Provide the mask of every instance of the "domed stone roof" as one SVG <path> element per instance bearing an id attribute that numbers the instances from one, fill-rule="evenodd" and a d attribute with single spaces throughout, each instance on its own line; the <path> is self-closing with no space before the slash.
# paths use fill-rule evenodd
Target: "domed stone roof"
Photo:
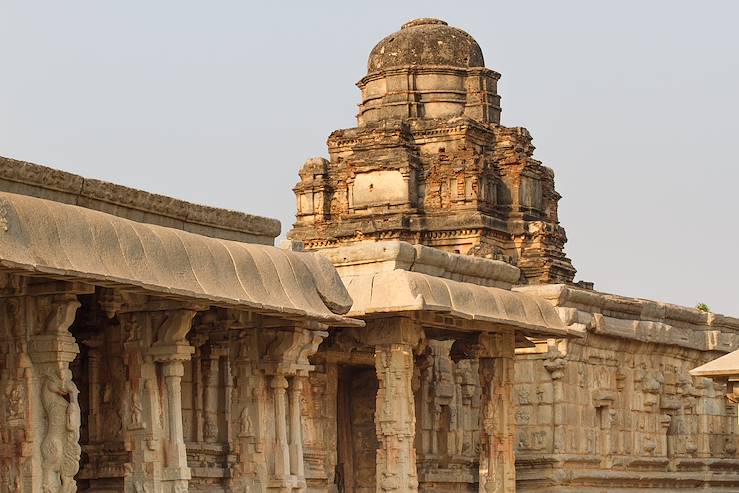
<path id="1" fill-rule="evenodd" d="M 484 61 L 482 51 L 477 42 L 467 33 L 460 29 L 449 26 L 445 21 L 428 18 L 423 18 L 410 21 L 402 26 L 401 30 L 386 37 L 375 46 L 369 55 L 368 66 L 368 74 L 388 68 L 415 65 L 437 65 L 463 68 L 474 67 L 484 67 Z"/>

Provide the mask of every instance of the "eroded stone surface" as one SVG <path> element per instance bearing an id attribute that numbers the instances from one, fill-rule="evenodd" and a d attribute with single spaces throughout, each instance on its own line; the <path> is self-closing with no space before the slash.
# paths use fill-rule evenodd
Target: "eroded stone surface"
<path id="1" fill-rule="evenodd" d="M 363 97 L 356 128 L 337 130 L 328 138 L 329 159 L 309 158 L 300 171 L 300 181 L 294 189 L 298 203 L 296 222 L 288 237 L 303 241 L 308 249 L 335 247 L 359 241 L 397 239 L 439 248 L 451 252 L 503 260 L 519 265 L 523 282 L 535 283 L 572 281 L 576 271 L 564 252 L 566 235 L 558 220 L 557 204 L 560 197 L 554 187 L 554 172 L 533 157 L 532 137 L 525 128 L 507 128 L 499 124 L 500 105 L 496 82 L 501 75 L 484 68 L 480 48 L 468 34 L 435 20 L 423 19 L 414 21 L 379 43 L 370 56 L 368 75 L 358 83 Z"/>
<path id="2" fill-rule="evenodd" d="M 356 129 L 335 132 L 329 140 L 330 160 L 311 158 L 300 171 L 298 222 L 282 249 L 211 238 L 236 230 L 241 240 L 265 241 L 276 223 L 201 207 L 12 160 L 0 160 L 0 369 L 0 493 L 180 493 L 186 491 L 235 493 L 538 492 L 739 491 L 736 416 L 736 353 L 691 372 L 696 367 L 739 347 L 739 319 L 657 302 L 607 294 L 550 281 L 571 281 L 575 271 L 563 252 L 564 232 L 558 224 L 552 172 L 533 159 L 529 132 L 499 126 L 498 74 L 484 68 L 481 50 L 468 34 L 434 19 L 418 19 L 379 43 L 371 55 Z"/>
<path id="3" fill-rule="evenodd" d="M 280 222 L 274 219 L 196 204 L 99 180 L 87 178 L 39 165 L 0 156 L 0 191 L 22 194 L 80 206 L 112 214 L 126 219 L 180 229 L 207 236 L 232 240 L 271 245 L 280 233 Z"/>
<path id="4" fill-rule="evenodd" d="M 690 375 L 690 370 L 739 345 L 739 320 L 667 304 L 606 294 L 558 285 L 520 288 L 520 290 L 544 297 L 557 307 L 566 322 L 585 336 L 568 340 L 538 340 L 535 348 L 518 349 L 514 398 L 516 404 L 518 485 L 520 491 L 568 491 L 575 488 L 587 491 L 621 488 L 625 491 L 659 490 L 678 491 L 687 483 L 717 491 L 731 491 L 739 487 L 739 476 L 735 472 L 737 444 L 736 409 L 726 398 L 726 384 Z"/>

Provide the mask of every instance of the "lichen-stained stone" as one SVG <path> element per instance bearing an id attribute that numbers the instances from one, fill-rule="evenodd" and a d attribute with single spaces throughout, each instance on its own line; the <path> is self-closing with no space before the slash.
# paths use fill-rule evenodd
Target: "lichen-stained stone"
<path id="1" fill-rule="evenodd" d="M 447 22 L 437 19 L 423 18 L 410 21 L 402 26 L 401 30 L 386 37 L 373 48 L 369 56 L 368 65 L 368 72 L 373 72 L 394 67 L 435 65 L 457 67 L 484 67 L 484 61 L 481 48 L 471 36 L 460 29 L 448 26 Z"/>

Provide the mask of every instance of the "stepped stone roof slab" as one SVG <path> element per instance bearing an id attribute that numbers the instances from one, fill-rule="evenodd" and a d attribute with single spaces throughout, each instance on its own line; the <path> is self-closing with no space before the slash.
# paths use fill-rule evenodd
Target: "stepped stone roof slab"
<path id="1" fill-rule="evenodd" d="M 168 297 L 210 302 L 214 305 L 237 307 L 268 313 L 310 319 L 335 325 L 362 325 L 362 322 L 344 317 L 352 302 L 333 266 L 325 259 L 314 254 L 293 252 L 272 247 L 207 237 L 171 228 L 141 223 L 80 207 L 22 195 L 0 192 L 0 267 L 48 277 L 77 280 L 103 286 L 128 286 Z"/>
<path id="2" fill-rule="evenodd" d="M 528 335 L 567 336 L 571 335 L 553 306 L 543 299 L 509 290 L 511 283 L 521 275 L 517 268 L 503 262 L 448 253 L 433 248 L 397 241 L 360 243 L 356 245 L 319 251 L 334 263 L 354 302 L 348 315 L 354 317 L 413 311 L 437 312 L 460 318 L 512 327 Z"/>

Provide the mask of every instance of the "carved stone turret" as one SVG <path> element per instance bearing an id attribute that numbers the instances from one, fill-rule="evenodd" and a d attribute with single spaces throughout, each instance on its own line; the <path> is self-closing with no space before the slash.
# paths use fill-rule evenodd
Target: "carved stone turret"
<path id="1" fill-rule="evenodd" d="M 330 159 L 310 158 L 300 171 L 300 181 L 294 189 L 298 207 L 296 222 L 288 237 L 303 241 L 309 250 L 368 240 L 398 239 L 440 248 L 447 251 L 505 260 L 521 267 L 523 283 L 572 282 L 576 271 L 563 251 L 567 236 L 558 222 L 557 207 L 560 196 L 554 189 L 554 172 L 533 158 L 532 137 L 526 129 L 500 126 L 500 100 L 496 89 L 500 74 L 484 67 L 482 50 L 470 35 L 437 19 L 419 19 L 405 24 L 400 31 L 383 39 L 370 53 L 367 75 L 357 84 L 363 93 L 355 128 L 334 131 L 327 141 Z"/>

